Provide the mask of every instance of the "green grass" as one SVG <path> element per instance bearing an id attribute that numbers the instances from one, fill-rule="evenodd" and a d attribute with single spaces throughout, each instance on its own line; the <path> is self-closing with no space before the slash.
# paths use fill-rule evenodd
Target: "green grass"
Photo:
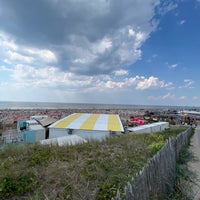
<path id="1" fill-rule="evenodd" d="M 123 194 L 123 189 L 127 182 L 144 166 L 148 159 L 152 157 L 163 145 L 169 136 L 174 136 L 186 129 L 169 130 L 171 129 L 158 133 L 135 135 L 136 134 L 125 135 L 118 137 L 111 137 L 101 142 L 91 141 L 89 143 L 73 146 L 57 147 L 59 146 L 41 146 L 36 144 L 23 146 L 13 146 L 0 151 L 0 199 L 60 199 L 110 199 L 115 196 L 118 187 Z"/>

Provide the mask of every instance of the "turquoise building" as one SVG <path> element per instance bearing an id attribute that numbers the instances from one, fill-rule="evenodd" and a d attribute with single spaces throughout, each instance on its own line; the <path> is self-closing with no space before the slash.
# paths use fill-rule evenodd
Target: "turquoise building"
<path id="1" fill-rule="evenodd" d="M 45 128 L 39 124 L 36 120 L 19 120 L 17 124 L 18 133 L 21 141 L 23 141 L 29 143 L 33 143 L 38 142 L 45 139 Z"/>

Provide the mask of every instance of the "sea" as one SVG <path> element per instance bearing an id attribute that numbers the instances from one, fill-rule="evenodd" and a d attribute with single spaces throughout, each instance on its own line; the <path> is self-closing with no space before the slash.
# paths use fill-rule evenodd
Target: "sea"
<path id="1" fill-rule="evenodd" d="M 194 109 L 197 107 L 185 106 L 172 106 L 152 105 L 140 105 L 112 104 L 104 104 L 84 103 L 66 103 L 46 102 L 24 102 L 6 101 L 0 101 L 0 110 L 7 109 L 15 110 L 16 109 L 148 109 L 152 108 L 163 109 Z"/>

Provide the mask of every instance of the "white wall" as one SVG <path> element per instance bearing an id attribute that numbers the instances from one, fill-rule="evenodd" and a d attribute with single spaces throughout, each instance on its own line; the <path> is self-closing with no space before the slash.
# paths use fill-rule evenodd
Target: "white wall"
<path id="1" fill-rule="evenodd" d="M 44 140 L 45 138 L 45 129 L 43 129 L 35 131 L 35 142 L 37 142 L 41 140 Z"/>
<path id="2" fill-rule="evenodd" d="M 66 129 L 50 128 L 49 129 L 49 140 L 51 138 L 55 138 L 65 136 L 69 135 L 68 134 L 68 130 Z"/>
<path id="3" fill-rule="evenodd" d="M 150 133 L 151 131 L 151 127 L 146 127 L 148 126 L 144 127 L 140 126 L 139 127 L 135 127 L 130 129 L 129 130 L 135 133 Z"/>
<path id="4" fill-rule="evenodd" d="M 108 131 L 102 131 L 90 130 L 92 131 L 88 130 L 73 130 L 72 134 L 80 136 L 80 137 L 88 140 L 92 139 L 90 140 L 101 140 L 109 136 L 110 134 L 110 132 Z"/>
<path id="5" fill-rule="evenodd" d="M 92 139 L 97 140 L 101 140 L 109 136 L 110 136 L 110 131 L 106 131 L 90 130 L 85 130 L 73 129 L 72 131 L 72 135 L 76 135 L 81 137 L 81 138 L 89 140 Z M 49 139 L 51 138 L 55 138 L 65 136 L 67 136 L 69 131 L 68 129 L 64 129 L 50 128 L 49 131 Z M 113 135 L 120 135 L 123 133 L 119 132 L 114 132 Z"/>
<path id="6" fill-rule="evenodd" d="M 131 128 L 128 128 L 128 130 L 134 133 L 139 133 L 137 134 L 144 133 L 149 133 L 162 131 L 168 128 L 169 128 L 169 123 L 167 122 L 156 122 L 158 123 L 154 123 L 140 126 Z"/>

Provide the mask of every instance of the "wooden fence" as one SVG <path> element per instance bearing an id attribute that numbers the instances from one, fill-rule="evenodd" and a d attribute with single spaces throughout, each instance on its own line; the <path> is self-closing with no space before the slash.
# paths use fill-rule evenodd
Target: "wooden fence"
<path id="1" fill-rule="evenodd" d="M 190 139 L 192 132 L 192 128 L 190 127 L 185 131 L 181 133 L 175 138 L 170 138 L 159 152 L 151 159 L 148 162 L 142 169 L 135 177 L 133 177 L 131 181 L 126 184 L 123 197 L 122 198 L 118 189 L 116 197 L 111 199 L 121 200 L 123 199 L 130 200 L 138 200 L 161 199 L 165 199 L 167 193 L 170 187 L 173 187 L 175 180 L 175 176 L 176 164 L 178 157 L 180 151 L 182 147 L 189 144 Z"/>

